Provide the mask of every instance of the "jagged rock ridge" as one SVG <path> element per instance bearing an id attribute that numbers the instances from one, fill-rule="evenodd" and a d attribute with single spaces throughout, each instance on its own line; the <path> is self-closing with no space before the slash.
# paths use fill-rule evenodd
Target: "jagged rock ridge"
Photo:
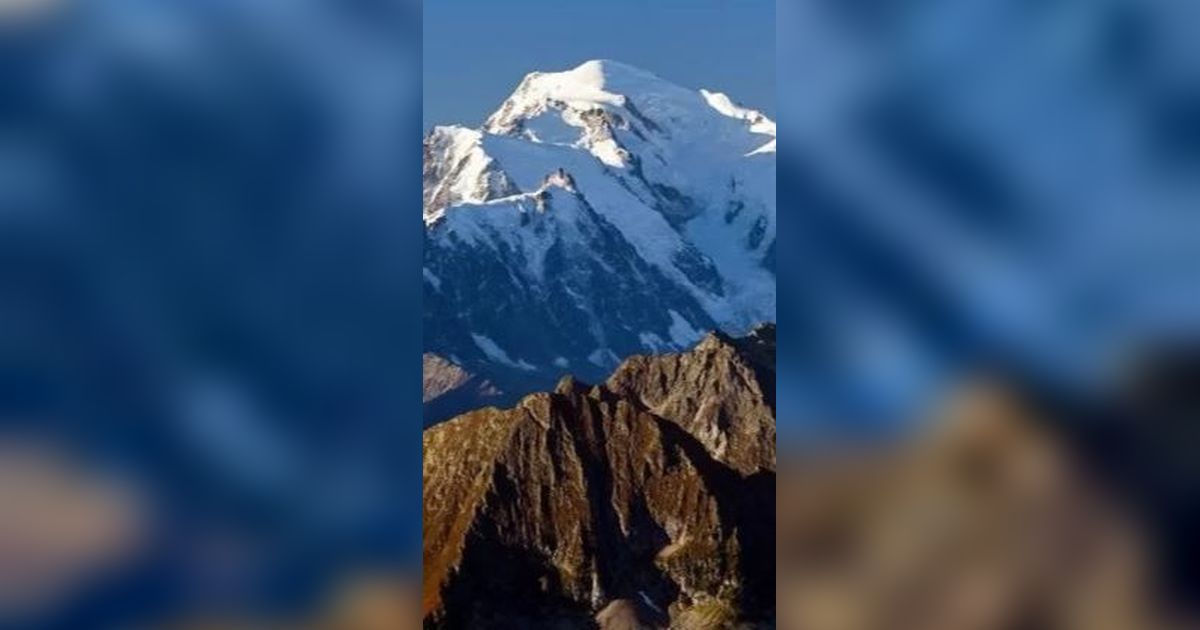
<path id="1" fill-rule="evenodd" d="M 774 326 L 766 326 L 739 340 L 713 333 L 688 353 L 629 359 L 607 383 L 590 387 L 567 376 L 553 392 L 532 394 L 511 409 L 484 408 L 427 429 L 424 435 L 424 612 L 428 627 L 615 627 L 632 619 L 649 628 L 685 623 L 692 627 L 717 627 L 738 621 L 767 623 L 774 611 Z"/>

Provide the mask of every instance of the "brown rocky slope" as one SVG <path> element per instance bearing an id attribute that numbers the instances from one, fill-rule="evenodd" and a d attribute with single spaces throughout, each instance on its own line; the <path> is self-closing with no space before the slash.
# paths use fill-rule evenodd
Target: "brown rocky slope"
<path id="1" fill-rule="evenodd" d="M 736 623 L 769 624 L 774 612 L 775 494 L 774 327 L 768 324 L 739 339 L 712 333 L 688 353 L 630 359 L 604 384 L 590 387 L 565 377 L 554 392 L 529 395 L 511 410 L 481 409 L 427 429 L 424 434 L 424 562 L 423 611 L 426 627 L 550 628 L 727 627 Z"/>

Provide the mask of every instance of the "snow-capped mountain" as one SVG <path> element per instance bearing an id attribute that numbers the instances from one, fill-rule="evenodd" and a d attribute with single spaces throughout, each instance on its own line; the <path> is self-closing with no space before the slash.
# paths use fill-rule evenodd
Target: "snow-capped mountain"
<path id="1" fill-rule="evenodd" d="M 613 61 L 590 61 L 566 72 L 531 72 L 479 130 L 455 126 L 434 128 L 425 140 L 425 349 L 486 376 L 514 395 L 550 384 L 565 371 L 593 380 L 607 374 L 625 355 L 683 349 L 714 327 L 737 333 L 775 317 L 775 123 L 761 113 L 741 106 L 724 94 L 680 87 L 643 70 Z"/>

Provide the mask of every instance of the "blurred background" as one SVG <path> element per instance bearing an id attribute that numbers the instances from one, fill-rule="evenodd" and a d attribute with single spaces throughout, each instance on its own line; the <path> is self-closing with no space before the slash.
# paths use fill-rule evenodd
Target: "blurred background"
<path id="1" fill-rule="evenodd" d="M 1073 628 L 1127 630 L 1192 627 L 1200 582 L 1193 532 L 1200 526 L 1197 321 L 1200 267 L 1200 52 L 1193 36 L 1200 9 L 1182 0 L 929 1 L 779 0 L 777 23 L 781 201 L 780 347 L 779 626 L 787 628 Z M 411 0 L 9 0 L 0 4 L 0 617 L 4 628 L 401 628 L 419 545 L 419 288 L 420 6 Z"/>
<path id="2" fill-rule="evenodd" d="M 418 570 L 420 495 L 420 5 L 410 0 L 183 0 L 19 0 L 0 2 L 0 507 L 0 628 L 331 627 L 395 628 L 414 616 L 402 588 Z"/>
<path id="3" fill-rule="evenodd" d="M 780 225 L 789 246 L 781 249 L 779 298 L 781 479 L 779 492 L 780 626 L 800 628 L 1194 628 L 1200 515 L 1200 386 L 1200 246 L 1200 50 L 1193 33 L 1200 17 L 1195 3 L 1166 0 L 946 1 L 910 2 L 779 0 L 778 11 L 780 155 Z"/>
<path id="4" fill-rule="evenodd" d="M 816 423 L 826 408 L 874 424 L 909 409 L 919 409 L 967 367 L 1004 364 L 1059 386 L 1087 391 L 1114 381 L 1147 346 L 1194 337 L 1200 301 L 1196 283 L 1200 269 L 1197 167 L 1200 163 L 1200 52 L 1189 33 L 1200 14 L 1187 2 L 1055 1 L 899 2 L 792 0 L 779 3 L 781 127 L 791 140 L 781 163 L 780 197 L 788 207 L 793 275 L 781 277 L 781 317 L 789 321 L 795 361 L 784 367 L 810 386 L 790 388 L 793 426 Z M 835 335 L 809 334 L 830 325 Z"/>

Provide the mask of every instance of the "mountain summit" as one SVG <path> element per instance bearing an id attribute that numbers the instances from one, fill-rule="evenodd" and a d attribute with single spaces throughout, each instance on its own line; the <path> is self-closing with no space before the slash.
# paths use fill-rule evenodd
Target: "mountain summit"
<path id="1" fill-rule="evenodd" d="M 603 378 L 627 355 L 686 349 L 710 328 L 741 334 L 760 322 L 775 320 L 775 124 L 769 118 L 721 93 L 686 89 L 639 68 L 598 59 L 563 72 L 535 72 L 526 76 L 481 128 L 437 127 L 429 133 L 424 145 L 425 313 L 426 348 L 515 396 L 551 386 L 562 373 L 571 372 L 591 381 Z"/>
<path id="2" fill-rule="evenodd" d="M 736 155 L 743 155 L 767 144 L 774 135 L 774 124 L 747 127 L 739 124 L 730 125 L 720 118 L 767 120 L 763 114 L 734 105 L 727 96 L 702 90 L 695 92 L 664 80 L 651 73 L 622 63 L 605 60 L 593 60 L 565 72 L 549 73 L 535 72 L 526 76 L 516 90 L 486 122 L 483 129 L 494 134 L 521 134 L 533 141 L 586 145 L 605 165 L 627 167 L 631 155 L 606 127 L 605 123 L 632 131 L 639 139 L 655 144 L 658 149 L 668 149 L 667 143 L 652 141 L 674 139 L 684 144 L 700 135 L 706 135 L 705 144 L 718 145 Z"/>

